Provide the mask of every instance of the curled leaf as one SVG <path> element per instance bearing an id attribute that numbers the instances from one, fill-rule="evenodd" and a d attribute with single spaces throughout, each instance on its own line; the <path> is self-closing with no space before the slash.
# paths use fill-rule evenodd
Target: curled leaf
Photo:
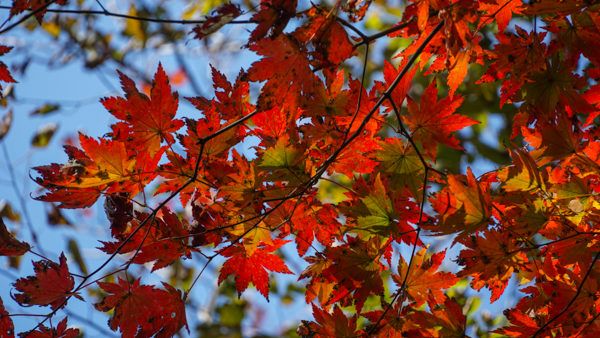
<path id="1" fill-rule="evenodd" d="M 48 103 L 45 104 L 37 108 L 31 112 L 30 113 L 31 116 L 38 115 L 42 116 L 50 114 L 60 110 L 60 105 Z"/>
<path id="2" fill-rule="evenodd" d="M 58 128 L 58 125 L 55 123 L 50 123 L 40 127 L 32 139 L 31 145 L 38 148 L 44 148 L 48 145 Z"/>
<path id="3" fill-rule="evenodd" d="M 192 30 L 195 34 L 195 38 L 200 40 L 209 35 L 215 32 L 236 18 L 241 15 L 241 11 L 238 5 L 226 3 L 214 11 L 212 16 L 208 17 L 203 24 L 197 26 Z"/>
<path id="4" fill-rule="evenodd" d="M 26 253 L 30 248 L 29 244 L 17 240 L 7 229 L 1 217 L 0 218 L 0 256 L 20 256 Z"/>
<path id="5" fill-rule="evenodd" d="M 11 318 L 8 313 L 4 307 L 1 297 L 0 299 L 0 337 L 13 338 L 14 336 L 14 325 Z"/>

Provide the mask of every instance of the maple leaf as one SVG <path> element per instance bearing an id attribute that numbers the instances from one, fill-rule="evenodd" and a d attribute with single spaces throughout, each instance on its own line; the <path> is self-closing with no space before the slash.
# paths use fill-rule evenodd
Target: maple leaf
<path id="1" fill-rule="evenodd" d="M 16 83 L 16 81 L 12 76 L 6 64 L 5 63 L 0 61 L 0 82 L 11 83 Z M 0 45 L 0 56 L 1 56 L 11 51 L 13 47 L 6 46 L 4 45 Z M 0 85 L 0 98 L 2 98 L 2 92 L 3 90 L 2 85 Z"/>
<path id="2" fill-rule="evenodd" d="M 431 313 L 424 311 L 419 311 L 411 317 L 415 322 L 421 326 L 422 330 L 428 332 L 423 336 L 448 337 L 464 338 L 467 325 L 467 318 L 463 313 L 462 308 L 455 299 L 447 298 L 442 304 L 435 300 L 435 306 L 431 309 Z"/>
<path id="3" fill-rule="evenodd" d="M 18 279 L 13 285 L 17 291 L 22 292 L 14 295 L 14 299 L 23 306 L 34 305 L 45 306 L 50 305 L 53 311 L 65 305 L 70 295 L 82 299 L 78 294 L 71 292 L 74 287 L 74 280 L 68 269 L 66 257 L 61 253 L 58 264 L 52 261 L 44 260 L 32 262 L 35 275 Z"/>
<path id="4" fill-rule="evenodd" d="M 391 277 L 399 287 L 404 287 L 410 299 L 415 302 L 415 306 L 417 307 L 423 304 L 427 301 L 432 308 L 436 303 L 440 303 L 445 296 L 442 290 L 452 287 L 459 280 L 452 272 L 440 272 L 438 270 L 446 255 L 446 251 L 439 252 L 427 257 L 426 253 L 427 249 L 422 247 L 412 258 L 412 263 L 409 271 L 409 264 L 402 256 L 399 261 L 398 274 Z"/>
<path id="5" fill-rule="evenodd" d="M 300 184 L 308 178 L 303 166 L 305 158 L 303 149 L 289 144 L 291 142 L 285 136 L 277 140 L 275 146 L 269 148 L 264 151 L 260 157 L 261 159 L 260 163 L 258 164 L 259 168 L 270 172 L 269 181 L 286 181 L 294 184 Z"/>
<path id="6" fill-rule="evenodd" d="M 421 97 L 419 105 L 409 97 L 408 102 L 408 115 L 403 117 L 411 132 L 414 139 L 420 141 L 428 155 L 435 159 L 437 152 L 437 144 L 441 143 L 456 149 L 462 149 L 459 142 L 452 133 L 480 122 L 462 115 L 455 114 L 455 110 L 462 104 L 463 98 L 459 96 L 448 97 L 440 101 L 437 98 L 438 91 L 434 80 L 426 89 Z"/>
<path id="7" fill-rule="evenodd" d="M 108 111 L 118 119 L 124 121 L 113 126 L 113 135 L 116 140 L 127 141 L 131 139 L 134 144 L 140 146 L 153 156 L 158 152 L 162 141 L 168 144 L 174 143 L 174 138 L 172 134 L 183 126 L 183 121 L 174 118 L 178 108 L 178 93 L 172 93 L 168 77 L 160 63 L 155 74 L 149 97 L 138 91 L 134 82 L 129 77 L 118 71 L 125 97 L 110 97 L 102 99 L 101 102 Z"/>
<path id="8" fill-rule="evenodd" d="M 0 337 L 13 338 L 14 336 L 14 325 L 12 320 L 5 308 L 2 300 L 0 297 Z"/>
<path id="9" fill-rule="evenodd" d="M 76 328 L 67 328 L 67 317 L 64 317 L 58 324 L 55 328 L 51 327 L 47 327 L 41 324 L 38 329 L 34 331 L 27 332 L 19 335 L 23 338 L 75 338 L 80 337 L 80 330 Z"/>
<path id="10" fill-rule="evenodd" d="M 524 150 L 518 149 L 509 151 L 513 160 L 513 165 L 502 169 L 498 172 L 498 177 L 503 183 L 503 189 L 506 191 L 528 191 L 536 189 L 540 189 L 545 190 L 546 186 L 545 180 L 542 172 L 538 168 L 538 166 L 529 153 Z"/>
<path id="11" fill-rule="evenodd" d="M 418 0 L 420 1 L 415 1 L 407 7 L 405 16 L 409 18 L 414 19 L 412 17 L 416 16 L 416 26 L 420 32 L 426 30 L 428 23 L 431 25 L 431 21 L 435 21 L 430 19 L 430 9 L 434 11 L 439 11 L 443 9 L 448 8 L 449 2 L 445 0 Z"/>
<path id="12" fill-rule="evenodd" d="M 453 66 L 449 71 L 447 80 L 449 88 L 448 96 L 452 98 L 459 86 L 463 81 L 467 73 L 470 56 L 467 50 L 462 50 L 454 57 Z"/>
<path id="13" fill-rule="evenodd" d="M 541 43 L 545 37 L 545 33 L 530 32 L 516 25 L 515 30 L 515 34 L 496 34 L 499 42 L 495 47 L 493 51 L 486 51 L 486 57 L 493 60 L 487 72 L 479 81 L 479 83 L 492 81 L 496 79 L 502 80 L 500 102 L 500 107 L 514 98 L 517 100 L 518 95 L 516 95 L 528 78 L 533 72 L 545 70 L 545 57 L 547 46 Z"/>
<path id="14" fill-rule="evenodd" d="M 487 16 L 495 18 L 498 28 L 498 32 L 503 32 L 508 25 L 513 15 L 518 15 L 522 13 L 522 6 L 523 4 L 521 0 L 493 0 L 491 1 L 483 1 L 479 2 L 479 9 L 485 12 Z M 490 21 L 485 15 L 482 24 Z"/>
<path id="15" fill-rule="evenodd" d="M 231 229 L 227 229 L 227 232 L 234 235 L 238 237 L 243 236 L 243 240 L 242 244 L 247 256 L 252 256 L 255 251 L 262 245 L 273 245 L 273 240 L 271 236 L 271 232 L 268 226 L 263 222 L 258 223 L 260 224 L 253 224 L 249 223 L 241 224 L 236 226 Z"/>
<path id="16" fill-rule="evenodd" d="M 252 201 L 258 201 L 264 197 L 262 182 L 258 174 L 258 170 L 256 167 L 256 161 L 250 161 L 233 149 L 232 154 L 232 164 L 231 173 L 228 173 L 223 180 L 223 186 L 221 191 L 231 199 L 245 204 Z"/>
<path id="17" fill-rule="evenodd" d="M 488 188 L 485 184 L 481 184 L 474 175 L 470 167 L 467 169 L 466 184 L 463 176 L 455 175 L 448 176 L 448 185 L 450 190 L 455 196 L 457 200 L 461 203 L 465 210 L 465 224 L 469 226 L 477 226 L 487 221 L 490 215 L 489 207 L 490 203 L 487 193 Z"/>
<path id="18" fill-rule="evenodd" d="M 336 302 L 341 301 L 349 306 L 354 299 L 354 305 L 359 313 L 369 295 L 382 295 L 384 291 L 381 272 L 385 269 L 378 259 L 390 251 L 390 241 L 383 242 L 380 237 L 373 237 L 366 241 L 359 238 L 349 237 L 347 242 L 335 247 L 328 247 L 324 254 L 320 254 L 316 257 L 308 257 L 307 260 L 311 263 L 299 278 L 311 278 L 307 287 L 306 298 L 308 302 L 318 296 L 322 305 L 329 306 Z"/>
<path id="19" fill-rule="evenodd" d="M 52 4 L 63 5 L 67 4 L 68 0 L 58 0 L 50 2 L 46 0 L 13 0 L 12 6 L 10 10 L 10 17 L 17 15 L 27 10 L 35 12 L 35 16 L 40 25 L 47 10 L 47 7 Z"/>
<path id="20" fill-rule="evenodd" d="M 511 325 L 502 328 L 497 330 L 496 333 L 512 337 L 530 337 L 534 335 L 538 330 L 540 326 L 533 318 L 517 309 L 511 309 L 505 313 L 506 316 Z"/>
<path id="21" fill-rule="evenodd" d="M 408 189 L 413 196 L 420 196 L 422 187 L 424 168 L 420 158 L 412 145 L 407 141 L 394 137 L 390 137 L 378 143 L 380 148 L 375 154 L 375 158 L 380 161 L 380 165 L 376 170 L 380 171 L 388 177 L 387 181 L 390 187 L 396 190 Z"/>
<path id="22" fill-rule="evenodd" d="M 155 262 L 151 270 L 154 271 L 165 267 L 173 263 L 183 257 L 190 257 L 193 250 L 188 244 L 189 238 L 189 232 L 187 224 L 183 222 L 171 211 L 167 208 L 163 208 L 160 212 L 159 216 L 153 218 L 152 222 L 148 222 L 149 231 L 138 231 L 131 239 L 127 240 L 132 232 L 150 215 L 143 213 L 136 213 L 136 217 L 127 223 L 127 228 L 115 234 L 119 241 L 113 242 L 109 242 L 99 241 L 104 245 L 100 249 L 109 254 L 113 254 L 120 248 L 119 253 L 124 254 L 131 252 L 137 252 L 132 261 L 137 264 L 144 264 L 150 262 Z"/>
<path id="23" fill-rule="evenodd" d="M 273 252 L 289 241 L 286 241 L 277 239 L 273 241 L 273 245 L 263 245 L 257 249 L 250 255 L 248 254 L 243 246 L 237 245 L 229 247 L 220 253 L 224 256 L 228 258 L 222 267 L 219 274 L 218 283 L 222 283 L 229 275 L 235 275 L 235 280 L 236 289 L 240 295 L 248 286 L 251 281 L 258 291 L 268 300 L 269 289 L 268 284 L 269 280 L 268 271 L 290 274 L 292 273 L 281 258 L 275 254 Z"/>
<path id="24" fill-rule="evenodd" d="M 336 279 L 326 278 L 322 272 L 326 270 L 334 263 L 323 256 L 311 256 L 304 259 L 310 264 L 300 275 L 299 279 L 310 278 L 306 286 L 305 299 L 307 305 L 316 299 L 322 304 L 330 304 L 330 300 L 334 300 L 342 298 L 338 295 L 346 295 L 348 291 L 337 283 Z"/>
<path id="25" fill-rule="evenodd" d="M 361 137 L 357 137 L 357 139 L 349 145 L 338 155 L 336 160 L 330 167 L 330 172 L 334 172 L 351 177 L 356 173 L 363 174 L 372 173 L 374 168 L 377 166 L 377 162 L 371 159 L 373 152 L 379 149 L 378 141 L 369 135 L 365 135 Z"/>
<path id="26" fill-rule="evenodd" d="M 600 48 L 600 29 L 594 24 L 599 18 L 597 11 L 583 11 L 573 15 L 572 17 L 565 17 L 558 20 L 553 20 L 546 29 L 550 32 L 557 35 L 557 39 L 563 45 L 566 50 L 566 54 L 568 58 L 577 58 L 580 52 L 595 64 L 600 64 L 600 54 L 597 49 Z"/>
<path id="27" fill-rule="evenodd" d="M 568 123 L 566 117 L 560 117 L 557 126 L 552 123 L 546 123 L 539 121 L 536 126 L 535 131 L 525 127 L 521 127 L 521 132 L 525 140 L 535 149 L 531 151 L 530 156 L 541 164 L 554 160 L 563 158 L 571 155 L 579 151 L 579 140 L 581 136 L 576 134 L 569 128 L 563 127 Z"/>
<path id="28" fill-rule="evenodd" d="M 345 80 L 345 74 L 343 70 L 339 70 L 334 74 L 327 73 L 326 83 L 320 81 L 316 81 L 313 88 L 313 96 L 308 100 L 303 100 L 302 105 L 303 113 L 312 118 L 316 123 L 323 124 L 333 116 L 338 116 L 345 113 L 348 102 L 351 95 L 351 91 L 343 88 Z"/>
<path id="29" fill-rule="evenodd" d="M 462 242 L 468 248 L 461 251 L 457 261 L 460 265 L 464 267 L 458 274 L 459 277 L 472 276 L 471 286 L 477 291 L 486 286 L 491 292 L 490 301 L 494 302 L 499 299 L 507 285 L 510 278 L 515 270 L 526 270 L 527 257 L 524 252 L 519 250 L 518 244 L 511 240 L 512 234 L 508 232 L 486 231 L 485 237 L 479 236 L 472 236 L 470 241 Z"/>
<path id="30" fill-rule="evenodd" d="M 246 74 L 242 69 L 233 83 L 229 82 L 225 75 L 211 65 L 211 71 L 215 93 L 215 98 L 211 100 L 201 97 L 185 98 L 199 110 L 204 113 L 207 111 L 215 110 L 222 120 L 230 121 L 241 118 L 254 110 L 254 106 L 250 102 L 249 83 L 245 81 Z"/>
<path id="31" fill-rule="evenodd" d="M 1 216 L 0 218 L 0 256 L 14 256 L 12 257 L 20 256 L 26 253 L 30 248 L 29 243 L 18 241 L 8 230 Z"/>
<path id="32" fill-rule="evenodd" d="M 472 233 L 488 222 L 491 216 L 491 212 L 490 208 L 491 204 L 489 192 L 489 182 L 479 182 L 472 172 L 470 168 L 467 168 L 467 175 L 448 175 L 448 186 L 444 189 L 436 194 L 435 198 L 431 200 L 433 208 L 439 213 L 439 224 L 435 227 L 431 227 L 432 230 L 442 234 L 450 234 L 458 232 L 463 232 L 456 238 L 455 242 Z"/>
<path id="33" fill-rule="evenodd" d="M 232 147 L 240 142 L 244 135 L 244 127 L 240 126 L 234 128 L 230 128 L 226 131 L 218 134 L 213 138 L 214 134 L 227 127 L 227 123 L 223 123 L 222 118 L 214 105 L 211 105 L 211 109 L 203 112 L 204 117 L 198 120 L 190 119 L 185 119 L 185 123 L 187 128 L 187 135 L 178 135 L 178 139 L 185 149 L 189 159 L 196 159 L 199 154 L 200 147 L 198 145 L 204 142 L 203 153 L 206 157 L 220 158 L 218 155 L 228 150 Z M 191 166 L 196 162 L 192 160 L 186 165 Z M 207 137 L 209 140 L 205 141 Z"/>
<path id="34" fill-rule="evenodd" d="M 119 278 L 117 283 L 97 282 L 101 289 L 108 293 L 99 303 L 95 304 L 95 308 L 100 311 L 107 312 L 114 309 L 113 314 L 108 323 L 113 332 L 119 330 L 124 338 L 143 337 L 170 337 L 176 334 L 183 326 L 187 326 L 185 306 L 182 300 L 180 291 L 165 283 L 161 283 L 165 289 L 161 289 L 148 285 L 141 285 L 139 278 L 132 283 L 126 280 Z"/>
<path id="35" fill-rule="evenodd" d="M 355 331 L 357 330 L 356 315 L 349 318 L 344 314 L 340 307 L 336 305 L 331 313 L 312 304 L 313 314 L 316 322 L 305 323 L 300 327 L 298 331 L 304 337 L 326 338 L 327 337 L 354 337 L 361 336 Z"/>
<path id="36" fill-rule="evenodd" d="M 379 143 L 381 150 L 377 151 L 376 154 L 377 160 L 381 162 L 381 166 L 384 171 L 390 173 L 402 175 L 413 175 L 424 170 L 423 164 L 421 162 L 419 157 L 412 146 L 408 142 L 404 142 L 401 138 L 390 137 Z"/>
<path id="37" fill-rule="evenodd" d="M 248 80 L 258 82 L 267 81 L 262 90 L 259 100 L 258 106 L 261 111 L 278 105 L 292 108 L 288 109 L 293 112 L 297 103 L 297 96 L 303 92 L 311 90 L 314 82 L 312 72 L 305 51 L 301 49 L 301 46 L 295 38 L 282 34 L 273 39 L 261 40 L 250 46 L 251 50 L 265 57 L 253 63 L 248 71 Z"/>
<path id="38" fill-rule="evenodd" d="M 296 12 L 297 0 L 261 0 L 260 6 L 256 14 L 252 15 L 252 20 L 257 23 L 257 25 L 250 35 L 250 41 L 257 41 L 261 40 L 268 35 L 273 38 L 281 34 L 287 25 L 290 19 L 294 17 Z"/>
<path id="39" fill-rule="evenodd" d="M 49 192 L 45 195 L 36 197 L 36 199 L 49 202 L 60 202 L 60 207 L 77 208 L 91 206 L 104 190 L 108 193 L 124 192 L 134 195 L 142 189 L 144 185 L 153 180 L 156 175 L 155 170 L 163 152 L 158 152 L 151 158 L 148 153 L 129 154 L 129 149 L 124 142 L 102 139 L 98 141 L 90 137 L 80 134 L 79 139 L 83 150 L 70 146 L 64 146 L 70 160 L 67 164 L 60 165 L 55 163 L 50 165 L 40 166 L 33 168 L 42 176 L 37 178 L 36 182 L 46 188 Z"/>
<path id="40" fill-rule="evenodd" d="M 313 7 L 306 14 L 309 18 L 308 22 L 293 33 L 299 40 L 306 44 L 312 43 L 316 50 L 312 54 L 314 61 L 313 66 L 321 68 L 335 68 L 353 54 L 354 50 L 354 46 L 351 42 L 343 26 L 336 20 L 335 9 L 328 11 Z"/>
<path id="41" fill-rule="evenodd" d="M 398 108 L 402 107 L 403 103 L 407 96 L 412 84 L 413 79 L 417 69 L 412 67 L 400 80 L 400 82 L 395 86 L 393 91 L 389 95 L 394 102 L 395 106 Z M 390 88 L 399 74 L 401 69 L 406 66 L 403 62 L 398 69 L 389 62 L 385 60 L 383 71 L 384 82 L 380 82 L 376 84 L 376 88 L 381 92 L 385 92 L 389 88 Z M 393 109 L 393 106 L 386 100 L 384 103 L 389 109 Z"/>
<path id="42" fill-rule="evenodd" d="M 415 241 L 414 236 L 405 236 L 405 234 L 410 233 L 414 230 L 412 226 L 407 223 L 412 220 L 406 219 L 401 209 L 397 210 L 388 194 L 379 174 L 378 174 L 373 182 L 368 194 L 360 199 L 366 210 L 357 210 L 361 215 L 357 217 L 357 226 L 349 229 L 352 231 L 361 234 L 365 240 L 373 236 L 379 236 L 386 237 L 390 236 L 397 237 L 397 241 L 403 241 L 408 244 L 415 243 L 420 246 L 424 244 L 419 240 Z"/>
<path id="43" fill-rule="evenodd" d="M 295 212 L 292 215 L 291 223 L 296 236 L 296 244 L 299 255 L 303 256 L 309 248 L 315 238 L 321 243 L 328 246 L 333 243 L 334 238 L 339 237 L 341 225 L 337 219 L 338 214 L 331 204 L 326 204 L 319 206 L 314 206 L 308 203 L 300 203 L 297 207 L 294 203 L 290 203 L 290 211 L 296 208 Z"/>
<path id="44" fill-rule="evenodd" d="M 366 326 L 366 331 L 374 337 L 398 337 L 401 332 L 406 331 L 407 326 L 410 322 L 407 311 L 411 309 L 398 303 L 400 302 L 396 302 L 391 305 L 390 309 L 386 312 L 379 310 L 370 311 L 362 314 L 362 316 L 369 320 L 370 324 Z M 375 327 L 374 323 L 379 323 L 377 327 Z"/>
<path id="45" fill-rule="evenodd" d="M 105 213 L 110 224 L 112 236 L 118 238 L 122 237 L 130 221 L 134 219 L 133 210 L 133 202 L 124 194 L 111 194 L 106 197 L 104 205 Z"/>

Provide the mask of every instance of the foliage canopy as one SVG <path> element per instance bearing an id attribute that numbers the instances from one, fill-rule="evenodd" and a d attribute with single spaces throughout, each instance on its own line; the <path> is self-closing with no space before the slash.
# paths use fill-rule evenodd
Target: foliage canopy
<path id="1" fill-rule="evenodd" d="M 151 6 L 132 1 L 127 13 L 97 1 L 13 0 L 0 36 L 37 34 L 64 48 L 62 53 L 80 61 L 90 72 L 102 72 L 103 67 L 117 69 L 121 90 L 99 100 L 113 120 L 100 138 L 81 132 L 63 146 L 67 161 L 34 166 L 30 175 L 40 188 L 32 196 L 45 204 L 50 224 L 70 224 L 66 217 L 103 204 L 106 235 L 97 242 L 104 261 L 89 271 L 76 239 L 67 242 L 68 254 L 43 252 L 44 240 L 38 237 L 17 183 L 6 142 L 13 117 L 11 106 L 19 105 L 18 82 L 29 62 L 8 68 L 11 53 L 26 55 L 2 39 L 0 71 L 5 111 L 0 128 L 6 163 L 24 218 L 5 201 L 0 218 L 0 251 L 15 272 L 9 300 L 0 298 L 0 337 L 14 337 L 14 318 L 33 316 L 37 325 L 17 329 L 23 337 L 74 337 L 89 330 L 129 337 L 169 337 L 176 334 L 240 337 L 250 300 L 245 297 L 251 284 L 264 299 L 309 303 L 313 313 L 277 335 L 315 337 L 455 337 L 471 336 L 561 337 L 591 336 L 600 333 L 599 199 L 600 185 L 600 5 L 593 1 L 575 0 L 424 0 L 395 2 L 358 0 L 307 2 L 294 0 L 180 2 L 178 7 L 161 0 Z M 219 58 L 229 54 L 214 45 L 242 36 L 242 68 L 234 79 L 210 65 L 211 80 L 200 85 L 180 54 L 174 52 L 180 71 L 168 74 L 166 64 L 158 63 L 150 77 L 129 54 L 154 51 L 177 42 L 214 48 Z M 75 302 L 108 314 L 108 327 L 86 320 L 70 309 Z M 491 304 L 506 298 L 511 305 L 493 318 L 476 309 L 482 297 Z M 219 285 L 210 303 L 200 303 L 191 292 L 212 279 Z M 31 146 L 45 148 L 57 127 L 38 131 Z M 31 114 L 46 116 L 61 110 L 60 106 L 47 103 Z M 22 255 L 36 257 L 31 270 L 19 271 Z M 27 224 L 31 239 L 14 231 L 20 221 Z M 121 19 L 125 23 L 115 34 L 104 27 Z M 201 305 L 211 320 L 191 318 Z M 46 309 L 43 313 L 14 310 L 18 306 Z M 180 96 L 175 87 L 189 88 L 196 94 Z M 281 276 L 296 275 L 283 291 Z M 188 7 L 176 17 L 168 18 L 182 3 Z M 244 27 L 238 37 L 227 35 L 233 27 Z M 255 317 L 258 330 L 268 326 Z M 76 321 L 84 327 L 69 327 L 68 321 Z M 211 85 L 215 95 L 202 94 Z"/>

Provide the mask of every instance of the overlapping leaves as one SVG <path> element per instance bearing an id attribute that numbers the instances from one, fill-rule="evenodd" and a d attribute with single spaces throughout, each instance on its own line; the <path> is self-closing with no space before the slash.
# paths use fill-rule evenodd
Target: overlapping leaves
<path id="1" fill-rule="evenodd" d="M 37 199 L 69 208 L 91 207 L 103 194 L 114 240 L 102 243 L 102 250 L 111 255 L 124 254 L 128 265 L 153 263 L 152 270 L 164 268 L 204 250 L 226 259 L 219 271 L 219 284 L 231 276 L 239 295 L 252 284 L 265 298 L 269 298 L 269 272 L 292 273 L 277 251 L 294 237 L 298 254 L 308 263 L 299 278 L 306 281 L 306 303 L 311 303 L 315 321 L 303 324 L 298 333 L 317 336 L 463 336 L 468 322 L 460 303 L 445 294 L 462 277 L 476 290 L 490 289 L 492 302 L 499 300 L 513 277 L 521 284 L 534 283 L 521 291 L 531 295 L 506 312 L 510 325 L 496 332 L 513 336 L 535 335 L 574 336 L 593 326 L 597 316 L 599 243 L 597 238 L 599 178 L 598 114 L 596 45 L 598 8 L 585 1 L 546 1 L 524 4 L 520 1 L 449 2 L 445 1 L 410 1 L 394 34 L 409 45 L 398 53 L 400 69 L 385 62 L 382 81 L 372 87 L 345 73 L 344 63 L 373 38 L 360 33 L 354 44 L 347 32 L 358 32 L 337 16 L 344 11 L 351 20 L 363 18 L 370 2 L 349 1 L 298 12 L 296 0 L 264 0 L 257 6 L 247 46 L 259 58 L 232 83 L 213 67 L 214 99 L 199 97 L 188 99 L 199 112 L 178 119 L 179 100 L 160 64 L 147 95 L 128 76 L 119 73 L 125 97 L 108 97 L 101 102 L 118 121 L 100 140 L 80 134 L 80 147 L 65 146 L 69 162 L 36 167 L 38 182 L 47 192 Z M 510 141 L 527 147 L 513 147 L 511 165 L 477 177 L 470 167 L 464 175 L 443 171 L 443 151 L 465 149 L 460 131 L 477 123 L 462 106 L 473 97 L 460 92 L 465 79 L 472 85 L 471 63 L 487 66 L 480 83 L 500 82 L 499 104 L 516 103 Z M 109 327 L 125 336 L 171 336 L 187 325 L 183 293 L 168 284 L 158 287 L 120 278 L 117 282 L 101 281 L 97 284 L 106 294 L 96 306 L 99 311 L 112 312 Z M 24 305 L 50 306 L 55 311 L 79 292 L 62 255 L 59 263 L 44 260 L 34 263 L 34 275 L 15 282 L 15 300 Z M 201 39 L 242 13 L 236 5 L 225 4 L 194 31 Z M 444 265 L 451 251 L 427 249 L 423 235 L 452 235 L 459 267 L 453 271 Z M 511 16 L 538 14 L 550 34 L 509 27 Z M 32 249 L 1 226 L 2 255 L 19 256 Z M 317 197 L 322 181 L 336 186 L 337 204 Z M 39 333 L 76 334 L 62 322 L 54 329 L 39 326 Z M 177 214 L 165 206 L 178 194 L 185 213 Z M 41 4 L 14 1 L 13 15 Z M 0 314 L 2 333 L 13 330 L 2 306 Z M 245 155 L 238 150 L 251 135 L 256 146 Z M 498 29 L 493 43 L 482 33 L 491 23 Z M 0 62 L 0 81 L 13 82 L 6 66 Z M 429 73 L 447 73 L 445 83 Z M 150 193 L 167 198 L 148 203 Z M 150 211 L 134 210 L 134 203 L 141 208 L 159 205 Z M 427 81 L 421 91 L 416 81 Z M 412 247 L 408 258 L 403 247 Z"/>

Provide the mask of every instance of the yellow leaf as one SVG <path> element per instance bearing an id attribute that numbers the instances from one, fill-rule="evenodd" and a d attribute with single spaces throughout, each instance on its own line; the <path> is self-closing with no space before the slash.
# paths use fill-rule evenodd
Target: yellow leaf
<path id="1" fill-rule="evenodd" d="M 142 26 L 142 21 L 138 20 L 130 19 L 126 19 L 126 26 L 124 32 L 128 35 L 141 42 L 146 42 L 146 35 L 144 30 Z M 127 15 L 133 16 L 137 16 L 137 11 L 135 6 L 131 5 Z"/>

